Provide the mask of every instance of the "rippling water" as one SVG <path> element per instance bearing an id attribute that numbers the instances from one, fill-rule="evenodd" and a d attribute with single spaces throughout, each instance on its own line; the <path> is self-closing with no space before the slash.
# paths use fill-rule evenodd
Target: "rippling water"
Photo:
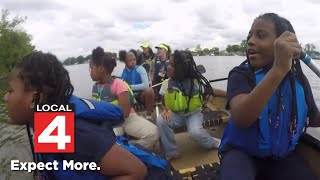
<path id="1" fill-rule="evenodd" d="M 4 105 L 0 103 L 0 173 L 0 180 L 7 179 L 13 180 L 14 179 L 20 180 L 21 179 L 33 179 L 31 174 L 18 171 L 14 172 L 10 171 L 10 161 L 13 159 L 18 159 L 21 161 L 31 161 L 32 159 L 31 152 L 27 136 L 26 130 L 24 126 L 13 126 L 6 123 L 8 119 L 5 113 Z M 236 56 L 231 56 L 227 57 L 195 57 L 197 64 L 203 64 L 207 72 L 203 75 L 209 80 L 217 79 L 227 77 L 230 70 L 241 63 L 244 59 L 244 57 Z M 70 74 L 72 82 L 75 88 L 74 94 L 81 97 L 90 98 L 91 90 L 93 83 L 89 75 L 89 64 L 82 64 L 80 65 L 68 66 L 67 68 Z M 308 67 L 303 64 L 302 67 L 310 82 L 317 105 L 320 107 L 320 83 L 319 79 Z M 211 83 L 214 88 L 226 89 L 227 81 Z M 118 64 L 114 71 L 114 75 L 120 75 L 124 66 L 123 62 Z M 313 132 L 320 140 L 320 129 Z M 2 95 L 1 88 L 1 82 L 0 85 L 0 95 Z M 320 64 L 320 61 L 315 61 L 319 64 Z"/>

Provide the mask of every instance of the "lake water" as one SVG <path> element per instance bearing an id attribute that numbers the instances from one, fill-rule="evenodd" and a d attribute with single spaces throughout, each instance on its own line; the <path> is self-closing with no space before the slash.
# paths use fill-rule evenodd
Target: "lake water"
<path id="1" fill-rule="evenodd" d="M 18 159 L 21 161 L 32 161 L 31 152 L 25 128 L 23 127 L 9 125 L 5 122 L 8 118 L 4 112 L 4 107 L 0 100 L 0 103 L 0 154 L 0 180 L 7 179 L 13 180 L 14 179 L 20 180 L 21 179 L 33 179 L 31 174 L 18 171 L 10 171 L 10 161 L 13 159 Z M 205 77 L 210 80 L 228 77 L 229 71 L 234 67 L 240 64 L 245 58 L 240 56 L 218 57 L 210 56 L 212 57 L 195 57 L 196 63 L 204 65 L 206 69 Z M 81 97 L 89 98 L 91 94 L 91 90 L 93 83 L 89 74 L 89 64 L 68 66 L 67 68 L 70 74 L 71 80 L 75 88 L 74 94 Z M 317 105 L 320 107 L 320 83 L 319 79 L 307 66 L 302 63 L 302 69 L 308 78 L 312 88 Z M 117 60 L 118 64 L 114 71 L 114 75 L 120 75 L 125 65 Z M 221 89 L 226 89 L 227 81 L 211 83 L 213 87 Z M 308 128 L 308 132 L 320 140 L 320 130 L 315 128 Z M 316 61 L 319 65 L 320 65 L 320 61 Z"/>

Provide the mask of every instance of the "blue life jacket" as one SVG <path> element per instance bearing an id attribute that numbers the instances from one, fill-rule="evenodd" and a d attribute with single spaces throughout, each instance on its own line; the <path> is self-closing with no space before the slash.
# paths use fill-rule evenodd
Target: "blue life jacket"
<path id="1" fill-rule="evenodd" d="M 294 75 L 291 82 L 290 77 L 286 76 L 281 83 L 278 88 L 273 94 L 261 113 L 257 121 L 247 128 L 240 128 L 236 126 L 234 120 L 230 118 L 224 133 L 221 144 L 219 148 L 219 154 L 224 153 L 222 152 L 230 147 L 241 150 L 252 156 L 261 158 L 265 157 L 280 158 L 284 158 L 291 152 L 294 150 L 302 133 L 308 122 L 307 113 L 308 108 L 306 103 L 304 90 L 302 85 Z M 262 80 L 266 73 L 263 71 L 257 71 L 255 73 L 256 85 Z M 294 107 L 293 104 L 296 104 L 296 111 L 293 111 Z M 294 90 L 291 85 L 292 81 L 294 85 Z M 294 93 L 296 94 L 294 99 L 292 95 Z"/>
<path id="2" fill-rule="evenodd" d="M 130 69 L 125 68 L 122 73 L 122 74 L 121 78 L 125 81 L 130 85 L 141 84 L 142 82 L 141 78 L 137 71 L 137 68 L 140 66 L 135 66 L 134 68 Z"/>
<path id="3" fill-rule="evenodd" d="M 97 101 L 86 99 L 81 99 L 75 96 L 71 96 L 68 103 L 73 103 L 75 108 L 75 119 L 79 118 L 91 120 L 105 121 L 109 121 L 113 123 L 120 123 L 123 119 L 123 112 L 121 108 L 117 106 L 113 105 L 109 103 Z M 97 171 L 89 171 L 91 170 L 81 172 L 69 170 L 64 171 L 63 168 L 62 159 L 56 159 L 59 164 L 59 170 L 52 171 L 49 173 L 43 171 L 42 176 L 48 178 L 48 179 L 61 180 L 105 180 L 109 178 L 101 174 Z M 155 166 L 164 170 L 166 170 L 168 163 L 167 161 L 159 158 L 151 153 L 145 151 L 140 149 L 129 143 L 125 137 L 119 136 L 117 138 L 117 144 L 124 148 L 139 158 L 140 160 L 149 165 Z M 41 154 L 36 154 L 39 161 L 53 162 L 55 160 L 49 156 L 45 156 L 44 159 Z"/>

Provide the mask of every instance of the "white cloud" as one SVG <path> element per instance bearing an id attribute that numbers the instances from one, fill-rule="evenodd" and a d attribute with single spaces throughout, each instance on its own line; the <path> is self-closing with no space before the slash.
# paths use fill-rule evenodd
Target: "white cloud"
<path id="1" fill-rule="evenodd" d="M 140 43 L 147 41 L 154 46 L 161 42 L 171 45 L 173 49 L 194 48 L 198 43 L 203 48 L 216 46 L 223 50 L 228 44 L 238 43 L 245 38 L 255 17 L 267 12 L 274 12 L 290 20 L 302 44 L 313 43 L 320 49 L 320 38 L 318 34 L 320 30 L 320 22 L 317 17 L 320 4 L 318 0 L 308 0 L 303 2 L 296 0 L 263 0 L 259 1 L 249 0 L 226 0 L 222 1 L 202 0 L 165 0 L 161 1 L 151 0 L 138 0 L 104 1 L 92 0 L 88 1 L 82 0 L 1 0 L 0 7 L 10 10 L 12 15 L 28 16 L 28 20 L 23 26 L 33 38 L 33 42 L 37 49 L 54 53 L 62 60 L 70 56 L 88 55 L 95 46 L 102 46 L 106 50 L 116 52 L 121 49 L 139 48 Z"/>

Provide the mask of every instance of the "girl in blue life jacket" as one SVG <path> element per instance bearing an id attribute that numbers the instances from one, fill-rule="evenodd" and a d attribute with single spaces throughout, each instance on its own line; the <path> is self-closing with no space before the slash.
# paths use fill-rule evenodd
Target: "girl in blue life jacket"
<path id="1" fill-rule="evenodd" d="M 100 119 L 93 119 L 91 113 L 89 119 L 79 118 L 75 117 L 75 131 L 74 135 L 75 145 L 75 153 L 69 153 L 34 154 L 34 162 L 43 161 L 49 161 L 53 159 L 58 161 L 67 160 L 73 160 L 76 162 L 96 162 L 101 169 L 98 171 L 63 171 L 61 166 L 60 171 L 51 170 L 53 171 L 36 172 L 37 179 L 40 176 L 49 179 L 117 179 L 121 178 L 134 179 L 142 179 L 146 176 L 147 170 L 144 164 L 139 159 L 116 143 L 117 139 L 111 128 L 96 122 Z M 61 62 L 53 55 L 49 53 L 34 52 L 25 56 L 20 63 L 15 66 L 9 77 L 9 82 L 10 86 L 8 91 L 4 97 L 12 124 L 21 125 L 27 125 L 32 131 L 33 123 L 33 115 L 35 104 L 56 104 L 60 105 L 68 103 L 72 99 L 79 99 L 72 95 L 74 89 L 70 81 L 68 72 L 63 66 Z M 30 143 L 33 153 L 33 142 L 32 133 L 29 133 Z M 114 107 L 118 109 L 122 112 L 118 107 L 110 105 L 110 108 Z M 80 107 L 75 103 L 75 109 Z M 103 106 L 104 102 L 99 104 Z"/>
<path id="2" fill-rule="evenodd" d="M 157 118 L 157 125 L 159 129 L 161 140 L 164 150 L 165 155 L 168 160 L 178 158 L 180 154 L 178 154 L 173 129 L 185 126 L 187 126 L 187 130 L 191 138 L 195 139 L 203 147 L 208 149 L 219 148 L 220 140 L 213 137 L 207 133 L 203 127 L 203 114 L 201 110 L 203 106 L 206 102 L 208 97 L 209 96 L 214 94 L 213 90 L 208 81 L 197 71 L 195 63 L 191 53 L 186 51 L 175 51 L 172 57 L 171 63 L 168 66 L 168 72 L 169 79 L 163 82 L 159 93 L 163 96 L 164 109 L 163 113 Z"/>
<path id="3" fill-rule="evenodd" d="M 153 87 L 149 87 L 148 75 L 144 67 L 140 65 L 137 65 L 136 52 L 131 50 L 132 51 L 127 52 L 124 60 L 125 66 L 125 67 L 122 72 L 121 77 L 121 78 L 129 84 L 131 88 L 134 93 L 137 100 L 145 105 L 147 113 L 146 114 L 146 119 L 152 121 L 152 116 L 154 100 L 154 92 L 152 88 Z"/>
<path id="4" fill-rule="evenodd" d="M 133 93 L 129 93 L 130 89 L 122 79 L 115 77 L 111 75 L 116 64 L 116 60 L 112 58 L 110 54 L 105 52 L 101 47 L 96 47 L 92 52 L 92 59 L 90 62 L 90 75 L 93 81 L 97 81 L 93 86 L 92 93 L 93 99 L 109 102 L 119 106 L 123 109 L 124 113 L 124 122 L 122 126 L 126 134 L 130 136 L 135 138 L 134 143 L 140 144 L 142 146 L 151 151 L 154 151 L 159 139 L 159 134 L 158 129 L 156 125 L 140 116 L 136 113 L 132 103 Z"/>
<path id="5" fill-rule="evenodd" d="M 225 130 L 219 150 L 221 158 L 221 179 L 226 180 L 232 179 L 245 180 L 254 180 L 258 175 L 266 179 L 278 180 L 283 179 L 298 180 L 302 179 L 311 180 L 316 179 L 313 173 L 306 162 L 296 153 L 295 149 L 301 135 L 307 126 L 318 127 L 320 123 L 320 115 L 315 103 L 309 83 L 302 71 L 298 57 L 301 51 L 301 47 L 298 41 L 293 28 L 291 24 L 288 20 L 273 13 L 268 13 L 258 16 L 254 21 L 248 34 L 246 50 L 248 62 L 237 67 L 230 71 L 228 80 L 227 97 L 227 107 L 231 109 L 231 117 Z"/>

